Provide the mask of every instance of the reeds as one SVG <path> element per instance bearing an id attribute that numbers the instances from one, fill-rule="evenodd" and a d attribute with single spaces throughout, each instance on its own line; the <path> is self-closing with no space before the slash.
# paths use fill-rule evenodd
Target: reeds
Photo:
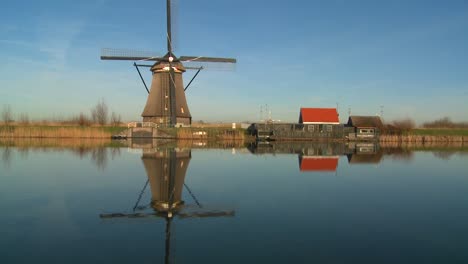
<path id="1" fill-rule="evenodd" d="M 380 143 L 387 142 L 419 142 L 423 143 L 434 142 L 468 142 L 468 136 L 452 136 L 448 135 L 440 136 L 442 135 L 437 136 L 423 135 L 381 135 L 379 139 Z"/>
<path id="2" fill-rule="evenodd" d="M 0 147 L 6 147 L 29 148 L 87 148 L 104 147 L 111 146 L 114 144 L 110 138 L 100 138 L 96 139 L 82 138 L 0 138 Z"/>
<path id="3" fill-rule="evenodd" d="M 107 129 L 107 130 L 101 127 L 68 127 L 64 126 L 60 127 L 42 126 L 4 126 L 0 128 L 0 138 L 110 138 L 112 135 L 111 131 Z"/>

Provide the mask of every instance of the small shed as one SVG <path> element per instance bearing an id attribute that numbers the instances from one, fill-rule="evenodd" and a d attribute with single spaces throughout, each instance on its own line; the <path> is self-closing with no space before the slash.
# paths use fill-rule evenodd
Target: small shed
<path id="1" fill-rule="evenodd" d="M 347 125 L 355 128 L 356 138 L 361 139 L 373 139 L 377 138 L 380 134 L 381 129 L 383 128 L 383 124 L 379 116 L 350 116 Z"/>

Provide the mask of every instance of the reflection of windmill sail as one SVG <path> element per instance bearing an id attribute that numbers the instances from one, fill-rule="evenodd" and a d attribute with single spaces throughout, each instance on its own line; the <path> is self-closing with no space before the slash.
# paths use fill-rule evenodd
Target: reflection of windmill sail
<path id="1" fill-rule="evenodd" d="M 176 151 L 175 149 L 164 149 L 164 150 L 153 152 L 144 152 L 142 158 L 148 178 L 152 195 L 152 206 L 158 211 L 169 211 L 176 210 L 179 205 L 183 204 L 182 197 L 182 192 L 184 184 L 186 172 L 191 158 L 191 151 L 189 150 Z"/>
<path id="2" fill-rule="evenodd" d="M 147 185 L 143 188 L 132 213 L 121 213 L 99 214 L 102 219 L 121 218 L 130 218 L 135 219 L 152 216 L 163 218 L 166 222 L 165 237 L 165 259 L 164 263 L 171 263 L 173 259 L 171 249 L 172 240 L 173 218 L 177 216 L 182 219 L 196 217 L 234 217 L 234 210 L 217 210 L 202 208 L 190 190 L 184 183 L 187 170 L 191 157 L 191 149 L 183 149 L 167 147 L 155 150 L 154 148 L 144 149 L 142 159 L 148 179 L 151 191 L 151 204 L 154 211 L 150 213 L 145 213 L 135 212 L 135 208 L 139 211 L 147 209 L 147 207 L 139 207 L 138 203 Z M 186 211 L 187 207 L 182 200 L 182 193 L 184 185 L 190 193 L 199 206 L 196 211 Z"/>

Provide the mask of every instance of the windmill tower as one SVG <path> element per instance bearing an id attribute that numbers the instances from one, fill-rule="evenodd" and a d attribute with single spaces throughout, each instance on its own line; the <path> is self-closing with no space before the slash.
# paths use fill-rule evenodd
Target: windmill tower
<path id="1" fill-rule="evenodd" d="M 173 52 L 171 23 L 171 0 L 166 0 L 167 30 L 167 53 L 162 57 L 157 57 L 147 56 L 133 52 L 111 49 L 103 49 L 101 56 L 101 60 L 121 60 L 144 61 L 155 61 L 154 65 L 142 65 L 134 64 L 149 94 L 142 114 L 143 122 L 152 122 L 164 126 L 191 125 L 192 118 L 187 103 L 185 92 L 188 86 L 184 90 L 182 74 L 188 69 L 197 69 L 198 71 L 189 83 L 190 84 L 204 66 L 194 67 L 185 67 L 181 62 L 214 63 L 236 63 L 236 59 L 230 58 L 218 58 L 198 56 L 186 56 L 176 57 Z M 150 90 L 148 90 L 139 70 L 137 66 L 149 67 L 152 74 L 152 81 Z"/>

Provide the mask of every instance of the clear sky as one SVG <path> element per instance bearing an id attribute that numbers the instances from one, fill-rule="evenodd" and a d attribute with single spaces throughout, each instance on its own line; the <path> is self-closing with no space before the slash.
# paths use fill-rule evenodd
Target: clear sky
<path id="1" fill-rule="evenodd" d="M 354 115 L 374 115 L 379 113 L 383 104 L 385 120 L 410 117 L 419 122 L 448 116 L 457 121 L 468 120 L 468 1 L 398 1 L 339 1 L 335 0 L 311 1 L 241 0 L 231 1 L 209 0 L 177 0 L 176 55 L 236 57 L 239 61 L 234 71 L 207 70 L 202 72 L 187 93 L 188 102 L 194 120 L 217 121 L 254 121 L 259 118 L 260 106 L 268 103 L 273 118 L 285 121 L 297 121 L 300 107 L 339 107 L 341 122 L 348 118 L 348 107 Z M 100 98 L 104 98 L 111 109 L 121 114 L 125 120 L 139 120 L 147 95 L 131 62 L 101 61 L 99 57 L 101 48 L 107 47 L 149 50 L 164 54 L 166 49 L 165 36 L 165 1 L 103 1 L 33 0 L 27 1 L 2 1 L 0 8 L 0 107 L 9 103 L 15 113 L 26 112 L 33 118 L 64 117 L 89 110 Z M 184 78 L 187 83 L 195 72 L 187 72 Z M 151 75 L 145 68 L 145 80 L 150 83 Z"/>

